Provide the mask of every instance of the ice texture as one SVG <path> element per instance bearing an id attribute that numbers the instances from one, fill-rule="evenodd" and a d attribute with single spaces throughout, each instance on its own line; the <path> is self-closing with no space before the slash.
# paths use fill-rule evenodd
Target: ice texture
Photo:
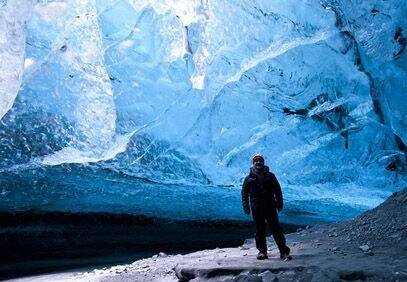
<path id="1" fill-rule="evenodd" d="M 327 8 L 331 9 L 335 12 L 337 19 L 337 25 L 339 29 L 351 35 L 358 47 L 360 54 L 360 58 L 358 63 L 362 65 L 362 71 L 368 76 L 371 81 L 371 95 L 377 112 L 382 115 L 381 122 L 387 125 L 396 135 L 402 139 L 402 143 L 406 145 L 407 139 L 407 126 L 406 122 L 407 114 L 407 87 L 405 82 L 407 78 L 406 68 L 407 64 L 405 50 L 407 45 L 406 34 L 407 19 L 405 16 L 407 12 L 407 3 L 404 1 L 362 1 L 358 0 L 350 1 L 335 0 L 329 1 L 329 0 L 324 2 Z"/>
<path id="2" fill-rule="evenodd" d="M 160 183 L 182 185 L 211 185 L 209 189 L 224 189 L 225 185 L 233 187 L 228 193 L 238 193 L 244 176 L 248 173 L 252 154 L 261 152 L 281 183 L 290 208 L 318 212 L 311 204 L 314 200 L 332 207 L 372 207 L 406 185 L 407 104 L 406 87 L 407 1 L 317 0 L 294 1 L 247 0 L 243 1 L 217 0 L 211 1 L 137 0 L 35 1 L 30 13 L 22 1 L 0 1 L 1 42 L 0 113 L 0 165 L 2 171 L 14 171 L 76 163 L 98 171 L 113 171 L 119 175 L 141 178 Z"/>
<path id="3" fill-rule="evenodd" d="M 12 106 L 21 84 L 22 77 L 25 63 L 24 59 L 25 55 L 25 21 L 29 18 L 30 10 L 29 6 L 31 5 L 30 1 L 10 0 L 8 1 L 0 1 L 0 70 L 0 119 L 5 115 Z"/>

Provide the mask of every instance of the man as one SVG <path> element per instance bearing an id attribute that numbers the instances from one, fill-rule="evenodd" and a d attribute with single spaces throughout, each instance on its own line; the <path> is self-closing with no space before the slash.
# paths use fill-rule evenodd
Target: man
<path id="1" fill-rule="evenodd" d="M 256 243 L 256 247 L 259 251 L 257 258 L 260 260 L 268 258 L 267 253 L 266 230 L 266 221 L 271 229 L 275 241 L 280 252 L 280 258 L 284 260 L 291 260 L 290 249 L 286 245 L 286 241 L 281 227 L 279 223 L 278 214 L 283 208 L 283 199 L 280 185 L 274 174 L 270 172 L 268 166 L 264 166 L 264 157 L 257 153 L 252 159 L 253 165 L 250 170 L 249 175 L 245 178 L 242 189 L 242 202 L 244 211 L 247 215 L 251 213 L 256 226 L 256 232 L 255 237 Z M 249 203 L 249 197 L 250 199 L 250 206 Z"/>

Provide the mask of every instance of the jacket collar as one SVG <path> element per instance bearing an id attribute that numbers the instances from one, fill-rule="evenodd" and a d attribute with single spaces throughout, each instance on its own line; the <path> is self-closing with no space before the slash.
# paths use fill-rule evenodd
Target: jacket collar
<path id="1" fill-rule="evenodd" d="M 254 167 L 251 167 L 250 170 L 249 176 L 252 178 L 257 178 L 260 176 L 255 172 Z M 269 173 L 269 167 L 265 165 L 261 176 L 263 176 L 268 173 Z"/>

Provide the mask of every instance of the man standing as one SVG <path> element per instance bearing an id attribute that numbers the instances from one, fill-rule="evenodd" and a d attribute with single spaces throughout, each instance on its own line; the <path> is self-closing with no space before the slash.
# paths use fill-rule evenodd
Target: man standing
<path id="1" fill-rule="evenodd" d="M 264 157 L 257 153 L 252 159 L 253 165 L 250 170 L 249 175 L 245 178 L 242 189 L 242 202 L 244 211 L 247 215 L 251 213 L 256 226 L 256 232 L 255 237 L 256 243 L 256 247 L 259 251 L 257 258 L 260 260 L 268 258 L 267 253 L 266 230 L 266 221 L 271 229 L 275 241 L 280 252 L 280 258 L 284 260 L 291 260 L 290 249 L 287 247 L 285 238 L 281 227 L 279 223 L 278 214 L 283 208 L 283 201 L 281 188 L 277 179 L 274 174 L 270 172 L 268 166 L 264 166 Z M 250 206 L 249 203 L 249 197 L 250 199 Z"/>

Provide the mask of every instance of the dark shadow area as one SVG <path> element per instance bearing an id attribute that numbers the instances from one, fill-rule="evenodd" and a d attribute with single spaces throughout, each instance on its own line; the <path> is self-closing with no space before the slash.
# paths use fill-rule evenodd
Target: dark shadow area
<path id="1" fill-rule="evenodd" d="M 82 268 L 100 267 L 123 263 L 127 263 L 162 252 L 169 254 L 181 254 L 199 250 L 220 247 L 235 247 L 243 244 L 244 239 L 254 237 L 254 227 L 251 222 L 223 220 L 205 221 L 194 220 L 188 221 L 180 221 L 125 214 L 50 212 L 31 210 L 22 212 L 14 212 L 0 211 L 0 279 L 5 279 Z M 301 226 L 283 225 L 286 233 L 292 232 Z"/>

